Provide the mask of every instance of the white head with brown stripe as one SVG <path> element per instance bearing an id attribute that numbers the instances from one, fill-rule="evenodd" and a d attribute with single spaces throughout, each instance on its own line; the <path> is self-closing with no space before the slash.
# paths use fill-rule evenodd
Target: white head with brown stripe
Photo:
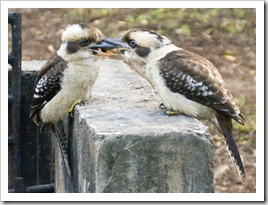
<path id="1" fill-rule="evenodd" d="M 74 24 L 69 26 L 63 31 L 61 39 L 61 44 L 60 48 L 57 52 L 57 54 L 67 61 L 77 61 L 75 60 L 81 61 L 81 59 L 87 59 L 91 58 L 96 59 L 96 54 L 100 54 L 100 52 L 95 51 L 92 49 L 90 49 L 91 46 L 99 43 L 104 39 L 104 35 L 100 30 L 93 26 L 89 24 Z"/>

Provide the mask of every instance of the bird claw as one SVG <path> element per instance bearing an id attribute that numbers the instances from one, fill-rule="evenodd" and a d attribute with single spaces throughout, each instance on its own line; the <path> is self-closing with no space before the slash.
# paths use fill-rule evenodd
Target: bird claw
<path id="1" fill-rule="evenodd" d="M 176 116 L 181 114 L 177 111 L 168 110 L 164 112 L 164 115 L 169 116 Z"/>
<path id="2" fill-rule="evenodd" d="M 169 110 L 168 109 L 162 102 L 159 106 L 160 109 L 163 110 L 164 110 L 163 115 L 166 116 L 174 116 L 179 115 L 181 114 L 177 111 Z"/>
<path id="3" fill-rule="evenodd" d="M 75 101 L 71 106 L 68 111 L 69 113 L 69 115 L 72 119 L 74 115 L 74 109 L 77 104 L 82 105 L 86 104 L 83 102 L 85 101 L 83 101 L 80 99 L 79 99 Z"/>

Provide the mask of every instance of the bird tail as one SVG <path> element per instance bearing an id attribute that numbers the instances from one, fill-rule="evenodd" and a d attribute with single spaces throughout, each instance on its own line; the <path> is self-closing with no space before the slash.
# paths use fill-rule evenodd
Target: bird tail
<path id="1" fill-rule="evenodd" d="M 55 136 L 59 144 L 59 145 L 64 162 L 65 166 L 67 170 L 67 172 L 70 178 L 72 178 L 72 173 L 69 161 L 68 152 L 68 139 L 64 130 L 63 124 L 62 121 L 59 121 L 56 126 L 52 129 Z"/>
<path id="2" fill-rule="evenodd" d="M 242 160 L 241 159 L 237 146 L 232 136 L 232 120 L 230 117 L 222 115 L 223 114 L 218 113 L 217 115 L 217 119 L 223 135 L 224 137 L 225 142 L 227 146 L 228 151 L 233 162 L 242 181 L 246 180 L 246 176 Z"/>

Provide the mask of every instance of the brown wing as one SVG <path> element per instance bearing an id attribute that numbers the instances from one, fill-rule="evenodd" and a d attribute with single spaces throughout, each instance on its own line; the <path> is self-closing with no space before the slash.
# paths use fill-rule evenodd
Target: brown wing
<path id="1" fill-rule="evenodd" d="M 163 58 L 159 60 L 160 70 L 160 75 L 166 80 L 166 85 L 170 88 L 172 92 L 179 93 L 183 95 L 187 98 L 197 102 L 213 108 L 221 113 L 230 117 L 234 119 L 239 123 L 243 124 L 243 118 L 240 114 L 239 108 L 237 107 L 235 102 L 231 94 L 227 89 L 225 84 L 217 70 L 209 61 L 200 56 L 182 49 L 183 50 L 174 51 L 168 54 Z"/>
<path id="2" fill-rule="evenodd" d="M 58 93 L 61 88 L 60 84 L 64 69 L 67 67 L 67 62 L 61 58 L 61 57 L 56 54 L 55 53 L 41 69 L 36 78 L 35 83 L 35 87 L 34 94 L 32 99 L 30 115 L 30 118 L 33 118 L 35 114 L 39 112 L 47 102 L 48 102 Z"/>

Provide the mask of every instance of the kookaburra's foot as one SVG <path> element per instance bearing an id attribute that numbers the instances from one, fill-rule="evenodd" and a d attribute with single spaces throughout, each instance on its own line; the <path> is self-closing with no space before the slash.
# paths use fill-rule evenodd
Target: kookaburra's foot
<path id="1" fill-rule="evenodd" d="M 182 114 L 181 113 L 177 111 L 167 110 L 167 112 L 166 110 L 164 114 L 168 116 L 174 116 Z"/>
<path id="2" fill-rule="evenodd" d="M 80 99 L 79 99 L 75 101 L 71 106 L 68 111 L 69 112 L 69 116 L 73 118 L 74 114 L 74 109 L 77 104 L 84 105 L 84 102 Z"/>
<path id="3" fill-rule="evenodd" d="M 160 109 L 163 110 L 164 110 L 163 115 L 170 116 L 180 115 L 182 113 L 177 112 L 179 111 L 168 110 L 168 109 L 162 102 L 159 106 Z"/>

